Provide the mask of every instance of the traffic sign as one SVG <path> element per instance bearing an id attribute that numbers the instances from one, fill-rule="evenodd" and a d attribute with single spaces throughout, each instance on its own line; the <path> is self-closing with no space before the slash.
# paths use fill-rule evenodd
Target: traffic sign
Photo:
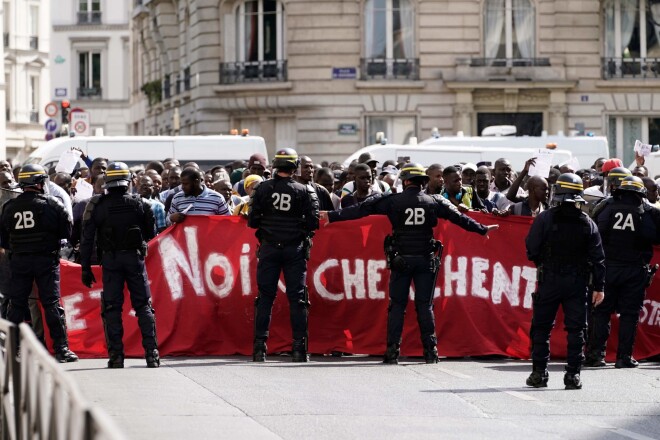
<path id="1" fill-rule="evenodd" d="M 71 124 L 73 131 L 76 135 L 83 136 L 90 136 L 90 115 L 88 112 L 80 111 L 78 112 L 72 112 L 70 115 Z"/>
<path id="2" fill-rule="evenodd" d="M 58 124 L 56 119 L 50 118 L 45 122 L 44 126 L 47 132 L 52 133 L 58 130 Z"/>
<path id="3" fill-rule="evenodd" d="M 50 140 L 54 139 L 54 134 L 49 132 L 45 135 L 45 139 L 46 141 L 50 141 Z"/>
<path id="4" fill-rule="evenodd" d="M 69 122 L 73 122 L 72 115 L 75 113 L 85 112 L 84 108 L 76 107 L 75 108 L 71 108 L 69 111 Z"/>
<path id="5" fill-rule="evenodd" d="M 59 109 L 59 107 L 57 103 L 53 102 L 49 102 L 45 107 L 45 111 L 46 115 L 50 117 L 54 117 L 58 113 Z"/>

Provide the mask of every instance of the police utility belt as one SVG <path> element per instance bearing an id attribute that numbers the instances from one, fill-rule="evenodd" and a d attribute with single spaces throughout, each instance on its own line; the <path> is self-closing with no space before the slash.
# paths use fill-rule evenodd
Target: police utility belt
<path id="1" fill-rule="evenodd" d="M 405 272 L 409 270 L 409 266 L 405 259 L 405 255 L 400 254 L 396 242 L 396 238 L 392 235 L 386 235 L 384 242 L 384 249 L 386 258 L 387 268 L 390 269 L 401 272 Z M 431 259 L 432 271 L 437 272 L 440 266 L 440 259 L 443 249 L 443 245 L 439 240 L 431 239 L 430 241 L 432 252 L 427 256 Z M 411 256 L 420 256 L 418 255 L 408 255 Z"/>

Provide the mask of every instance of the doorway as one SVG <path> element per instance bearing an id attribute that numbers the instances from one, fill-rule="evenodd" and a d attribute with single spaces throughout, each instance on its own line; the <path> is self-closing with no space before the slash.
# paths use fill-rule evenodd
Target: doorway
<path id="1" fill-rule="evenodd" d="M 478 113 L 477 120 L 478 128 L 478 135 L 481 135 L 483 129 L 490 126 L 507 125 L 511 125 L 517 127 L 517 132 L 516 136 L 541 136 L 543 128 L 543 113 Z"/>

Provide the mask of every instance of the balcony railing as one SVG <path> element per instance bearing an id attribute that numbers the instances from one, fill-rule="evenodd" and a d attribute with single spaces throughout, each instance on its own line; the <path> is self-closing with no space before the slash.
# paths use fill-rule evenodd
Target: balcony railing
<path id="1" fill-rule="evenodd" d="M 92 87 L 90 88 L 82 87 L 77 89 L 77 95 L 78 99 L 87 99 L 102 98 L 102 88 L 98 87 Z"/>
<path id="2" fill-rule="evenodd" d="M 287 81 L 287 60 L 277 60 L 275 61 L 240 62 L 220 63 L 220 84 L 254 83 L 255 82 L 283 82 Z"/>
<path id="3" fill-rule="evenodd" d="M 39 123 L 39 112 L 35 110 L 31 110 L 29 113 L 30 122 L 33 123 Z"/>
<path id="4" fill-rule="evenodd" d="M 37 36 L 31 36 L 29 39 L 29 46 L 31 50 L 38 50 L 39 46 L 39 37 Z"/>
<path id="5" fill-rule="evenodd" d="M 78 24 L 100 24 L 102 17 L 102 11 L 84 11 L 82 12 L 78 12 L 77 16 L 78 20 Z"/>
<path id="6" fill-rule="evenodd" d="M 8 32 L 4 32 L 3 35 L 3 44 L 5 48 L 7 48 L 9 47 L 10 35 Z"/>
<path id="7" fill-rule="evenodd" d="M 395 80 L 419 80 L 419 59 L 395 59 L 373 58 L 361 58 L 360 76 L 361 80 L 372 80 L 376 79 Z"/>
<path id="8" fill-rule="evenodd" d="M 656 78 L 660 77 L 660 58 L 611 58 L 602 58 L 602 76 L 604 79 L 623 78 Z"/>
<path id="9" fill-rule="evenodd" d="M 504 58 L 470 58 L 470 67 L 547 67 L 551 66 L 549 58 L 512 58 L 508 59 Z"/>

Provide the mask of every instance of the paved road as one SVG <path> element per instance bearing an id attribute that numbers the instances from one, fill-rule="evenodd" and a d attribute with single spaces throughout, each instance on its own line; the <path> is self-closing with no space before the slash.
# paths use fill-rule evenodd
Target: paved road
<path id="1" fill-rule="evenodd" d="M 266 364 L 253 364 L 245 357 L 217 357 L 213 358 L 166 358 L 158 370 L 146 369 L 143 360 L 128 360 L 124 370 L 106 370 L 104 360 L 87 360 L 64 366 L 75 378 L 88 398 L 105 409 L 117 422 L 122 430 L 132 439 L 334 439 L 434 438 L 449 439 L 485 438 L 572 439 L 660 439 L 660 363 L 645 363 L 636 370 L 599 369 L 583 371 L 584 389 L 577 391 L 563 390 L 563 365 L 551 364 L 549 388 L 537 390 L 523 386 L 531 366 L 528 362 L 501 360 L 445 360 L 435 365 L 420 364 L 418 359 L 405 360 L 398 366 L 383 366 L 376 357 L 313 357 L 309 364 L 292 364 L 287 357 L 270 357 Z"/>

